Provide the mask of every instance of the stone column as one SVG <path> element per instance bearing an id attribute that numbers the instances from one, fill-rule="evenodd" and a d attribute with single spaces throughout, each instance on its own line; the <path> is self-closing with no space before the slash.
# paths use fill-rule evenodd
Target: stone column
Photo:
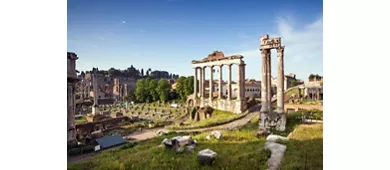
<path id="1" fill-rule="evenodd" d="M 316 90 L 317 94 L 316 92 L 317 100 L 318 102 L 320 99 L 320 88 L 317 88 L 317 92 Z"/>
<path id="2" fill-rule="evenodd" d="M 298 95 L 297 96 L 299 100 L 301 97 L 301 90 L 298 86 Z"/>
<path id="3" fill-rule="evenodd" d="M 239 64 L 238 67 L 238 90 L 237 99 L 245 99 L 245 64 Z"/>
<path id="4" fill-rule="evenodd" d="M 75 109 L 74 102 L 75 98 L 74 91 L 74 84 L 70 83 L 68 83 L 67 90 L 67 139 L 68 143 L 70 142 L 74 142 L 76 139 L 75 134 L 74 119 Z"/>
<path id="5" fill-rule="evenodd" d="M 240 64 L 238 65 L 237 66 L 238 70 L 238 74 L 237 87 L 237 100 L 240 100 L 242 97 L 242 91 L 244 91 L 243 87 L 242 86 L 242 65 Z"/>
<path id="6" fill-rule="evenodd" d="M 194 74 L 194 91 L 195 101 L 198 95 L 197 88 L 198 84 L 197 79 L 197 67 L 195 67 L 194 70 L 195 71 Z"/>
<path id="7" fill-rule="evenodd" d="M 200 93 L 201 99 L 204 99 L 205 95 L 204 83 L 205 81 L 205 67 L 201 67 L 201 71 L 200 73 L 201 77 L 200 80 L 201 78 L 200 85 Z"/>
<path id="8" fill-rule="evenodd" d="M 223 65 L 220 65 L 219 74 L 219 99 L 222 99 L 223 94 L 222 85 L 222 79 L 223 81 L 222 77 L 223 73 L 222 75 L 222 69 Z"/>
<path id="9" fill-rule="evenodd" d="M 231 100 L 232 93 L 231 82 L 232 82 L 231 79 L 231 64 L 229 64 L 228 67 L 228 84 L 227 89 L 228 87 L 228 93 L 227 100 Z"/>
<path id="10" fill-rule="evenodd" d="M 97 98 L 98 100 L 98 93 L 97 95 L 98 91 L 97 78 L 95 74 L 93 76 L 93 87 L 94 99 L 94 103 L 92 107 L 92 115 L 96 115 L 99 114 L 99 109 L 98 102 Z"/>
<path id="11" fill-rule="evenodd" d="M 262 73 L 261 90 L 261 113 L 268 113 L 268 94 L 268 90 L 267 67 L 268 64 L 267 59 L 267 54 L 269 50 L 261 50 L 262 60 Z"/>
<path id="12" fill-rule="evenodd" d="M 214 84 L 213 81 L 213 70 L 214 66 L 210 66 L 210 74 L 209 87 L 210 91 L 209 89 L 209 96 L 210 102 L 212 102 L 214 89 L 213 84 Z"/>
<path id="13" fill-rule="evenodd" d="M 284 111 L 284 46 L 281 47 L 277 49 L 278 57 L 278 68 L 277 85 L 277 107 L 278 113 L 283 113 Z M 297 91 L 300 92 L 300 90 Z M 298 96 L 300 96 L 299 94 Z"/>
<path id="14" fill-rule="evenodd" d="M 269 49 L 268 52 L 266 56 L 267 60 L 267 102 L 268 110 L 270 113 L 273 112 L 271 105 L 272 99 L 272 82 L 271 65 L 271 52 Z"/>
<path id="15" fill-rule="evenodd" d="M 245 72 L 246 74 L 245 67 L 246 69 L 246 64 L 243 64 L 242 67 L 242 71 L 243 77 L 242 75 L 243 79 L 243 90 L 244 88 L 243 93 L 243 98 L 246 98 L 245 93 L 245 84 L 246 76 Z"/>

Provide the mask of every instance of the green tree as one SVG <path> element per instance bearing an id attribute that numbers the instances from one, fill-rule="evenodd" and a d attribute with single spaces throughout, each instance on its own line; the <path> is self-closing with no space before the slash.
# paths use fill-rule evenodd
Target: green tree
<path id="1" fill-rule="evenodd" d="M 156 90 L 159 95 L 160 101 L 167 101 L 168 99 L 168 95 L 171 88 L 171 86 L 168 82 L 168 81 L 164 79 L 160 79 L 158 82 L 158 85 L 157 90 Z"/>
<path id="2" fill-rule="evenodd" d="M 194 93 L 194 77 L 192 76 L 190 76 L 186 78 L 185 83 L 185 95 L 186 97 Z M 185 97 L 184 100 L 186 99 Z"/>
<path id="3" fill-rule="evenodd" d="M 176 86 L 176 92 L 181 100 L 185 100 L 186 94 L 186 77 L 182 77 L 184 76 L 180 77 L 176 82 L 177 83 Z"/>
<path id="4" fill-rule="evenodd" d="M 150 80 L 148 88 L 149 94 L 151 97 L 152 101 L 156 101 L 159 100 L 160 96 L 159 98 L 159 93 L 157 91 L 158 84 L 158 80 L 154 79 L 153 79 L 151 80 Z"/>
<path id="5" fill-rule="evenodd" d="M 148 84 L 146 84 L 147 79 L 139 79 L 138 81 L 137 79 L 136 86 L 135 96 L 137 101 L 144 102 L 147 100 L 149 94 L 147 90 Z"/>

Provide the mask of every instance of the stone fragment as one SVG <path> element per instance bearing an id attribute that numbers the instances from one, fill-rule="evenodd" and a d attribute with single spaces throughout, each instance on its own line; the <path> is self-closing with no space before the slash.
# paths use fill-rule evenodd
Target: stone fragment
<path id="1" fill-rule="evenodd" d="M 199 152 L 198 153 L 198 160 L 201 165 L 212 165 L 214 162 L 216 158 L 217 154 L 217 153 L 209 149 L 205 149 Z"/>
<path id="2" fill-rule="evenodd" d="M 192 145 L 188 145 L 187 144 L 186 149 L 188 152 L 193 152 L 196 146 L 195 144 L 190 144 Z"/>
<path id="3" fill-rule="evenodd" d="M 206 136 L 206 139 L 209 140 L 210 140 L 210 135 Z"/>
<path id="4" fill-rule="evenodd" d="M 222 133 L 219 131 L 212 131 L 211 134 L 211 136 L 215 137 L 217 139 L 221 139 L 222 137 Z"/>
<path id="5" fill-rule="evenodd" d="M 161 142 L 166 146 L 164 147 L 171 148 L 173 147 L 172 141 L 166 138 Z"/>
<path id="6" fill-rule="evenodd" d="M 261 129 L 257 131 L 256 135 L 259 139 L 259 137 L 264 137 L 270 134 L 269 133 L 268 131 L 264 129 Z"/>
<path id="7" fill-rule="evenodd" d="M 274 135 L 272 134 L 270 135 L 265 139 L 269 142 L 273 142 L 282 141 L 286 141 L 289 139 L 286 137 L 281 136 L 277 135 Z"/>
<path id="8" fill-rule="evenodd" d="M 280 144 L 272 142 L 266 142 L 264 146 L 264 148 L 271 151 L 271 156 L 268 160 L 267 162 L 268 164 L 268 169 L 266 170 L 279 170 L 280 168 L 280 164 L 284 155 L 284 153 L 287 148 L 285 145 Z"/>

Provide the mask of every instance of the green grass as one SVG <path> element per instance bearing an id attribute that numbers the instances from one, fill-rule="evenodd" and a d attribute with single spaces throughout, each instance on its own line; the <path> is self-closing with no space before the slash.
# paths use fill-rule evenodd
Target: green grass
<path id="1" fill-rule="evenodd" d="M 87 120 L 83 115 L 83 117 L 76 119 L 75 120 L 75 124 L 77 124 L 86 123 L 87 121 Z"/>
<path id="2" fill-rule="evenodd" d="M 267 168 L 266 162 L 270 155 L 269 151 L 263 151 L 265 141 L 265 137 L 256 138 L 256 132 L 258 128 L 258 115 L 250 123 L 239 130 L 226 131 L 222 131 L 223 137 L 219 140 L 215 139 L 207 140 L 204 138 L 211 132 L 193 133 L 170 133 L 166 136 L 157 137 L 134 144 L 125 145 L 119 149 L 102 151 L 102 153 L 84 162 L 67 166 L 69 170 L 94 169 L 100 170 L 109 169 L 138 169 L 153 170 L 178 169 L 182 170 L 203 169 L 258 169 L 262 170 Z M 322 142 L 322 124 L 303 125 L 299 124 L 299 120 L 292 121 L 300 113 L 288 115 L 287 131 L 291 132 L 289 141 L 283 142 L 287 147 L 281 166 L 282 170 L 305 169 L 322 170 L 322 151 L 323 147 Z M 198 143 L 194 152 L 190 152 L 176 153 L 174 149 L 166 149 L 161 143 L 164 138 L 170 138 L 179 135 L 191 135 Z M 208 148 L 217 152 L 216 162 L 211 166 L 200 166 L 197 160 L 197 153 L 201 150 Z"/>
<path id="3" fill-rule="evenodd" d="M 288 146 L 281 164 L 281 170 L 286 169 L 290 170 L 291 169 L 314 169 L 319 170 L 323 169 L 323 128 L 322 124 L 314 124 L 310 125 L 301 125 L 297 126 L 294 132 L 289 135 L 291 139 L 284 144 Z"/>
<path id="4" fill-rule="evenodd" d="M 211 132 L 198 134 L 190 134 L 198 143 L 194 152 L 190 152 L 176 153 L 174 149 L 166 149 L 160 142 L 165 138 L 170 138 L 179 135 L 187 135 L 183 133 L 178 134 L 172 133 L 167 136 L 162 136 L 141 142 L 132 148 L 109 151 L 104 151 L 99 155 L 85 162 L 68 166 L 68 168 L 73 170 L 82 169 L 144 169 L 149 170 L 181 169 L 185 170 L 198 169 L 265 169 L 267 160 L 270 152 L 259 151 L 263 148 L 265 141 L 264 137 L 259 139 L 255 137 L 255 129 L 249 128 L 238 131 L 222 131 L 224 137 L 220 140 L 212 139 L 207 141 L 204 137 Z M 207 148 L 208 148 L 218 153 L 215 164 L 211 166 L 200 166 L 197 160 L 197 152 Z"/>
<path id="5" fill-rule="evenodd" d="M 298 94 L 298 88 L 294 88 L 296 89 L 293 89 L 285 93 L 286 94 L 284 95 L 289 97 L 294 94 L 297 96 Z"/>
<path id="6" fill-rule="evenodd" d="M 225 111 L 215 110 L 214 110 L 212 114 L 211 118 L 202 120 L 197 122 L 195 121 L 188 122 L 189 125 L 185 126 L 173 125 L 167 128 L 178 130 L 179 129 L 190 129 L 201 128 L 210 127 L 223 124 L 228 123 L 232 121 L 236 120 L 243 117 L 247 115 L 249 113 L 237 114 Z"/>

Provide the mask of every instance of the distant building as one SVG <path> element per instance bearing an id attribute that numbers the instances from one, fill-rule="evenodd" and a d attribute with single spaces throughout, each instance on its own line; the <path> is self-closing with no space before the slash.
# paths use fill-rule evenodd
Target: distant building
<path id="1" fill-rule="evenodd" d="M 284 90 L 288 90 L 287 89 L 292 87 L 295 86 L 299 85 L 304 84 L 304 81 L 297 79 L 296 80 L 296 75 L 292 73 L 291 73 L 287 75 L 285 75 L 284 80 Z M 273 90 L 276 91 L 277 83 L 277 77 L 274 78 L 273 77 L 271 83 L 272 81 Z"/>

